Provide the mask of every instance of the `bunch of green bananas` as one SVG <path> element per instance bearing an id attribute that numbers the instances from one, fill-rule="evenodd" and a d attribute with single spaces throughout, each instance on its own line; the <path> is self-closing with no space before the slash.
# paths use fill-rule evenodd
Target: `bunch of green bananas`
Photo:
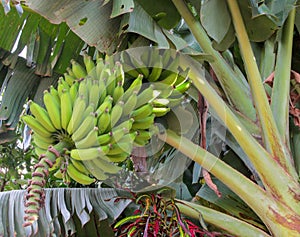
<path id="1" fill-rule="evenodd" d="M 190 80 L 188 80 L 188 76 L 190 69 L 186 68 L 184 71 L 180 66 L 180 55 L 176 51 L 152 48 L 142 48 L 140 55 L 136 58 L 126 51 L 123 51 L 120 56 L 120 60 L 123 64 L 124 70 L 128 76 L 135 78 L 142 73 L 145 82 L 147 81 L 153 85 L 154 90 L 159 91 L 159 95 L 152 102 L 154 109 L 153 113 L 158 117 L 163 116 L 169 112 L 171 108 L 180 105 L 184 98 L 184 94 L 189 88 L 191 84 Z"/>
<path id="2" fill-rule="evenodd" d="M 138 74 L 128 88 L 124 89 L 125 76 L 122 65 L 118 62 L 114 63 L 108 60 L 98 59 L 96 65 L 89 55 L 84 55 L 84 67 L 72 60 L 72 65 L 58 82 L 57 88 L 51 87 L 45 91 L 43 97 L 45 108 L 32 101 L 28 104 L 32 115 L 26 115 L 22 116 L 23 121 L 33 130 L 33 140 L 35 144 L 35 150 L 39 157 L 39 162 L 35 166 L 27 191 L 25 225 L 29 225 L 37 219 L 38 211 L 42 204 L 44 198 L 43 189 L 50 170 L 57 178 L 61 178 L 66 182 L 73 180 L 84 185 L 89 185 L 97 180 L 105 180 L 109 174 L 115 174 L 121 169 L 117 164 L 126 160 L 130 155 L 134 146 L 143 146 L 147 144 L 153 134 L 152 128 L 155 116 L 153 102 L 157 94 L 153 87 L 142 88 L 143 75 Z"/>

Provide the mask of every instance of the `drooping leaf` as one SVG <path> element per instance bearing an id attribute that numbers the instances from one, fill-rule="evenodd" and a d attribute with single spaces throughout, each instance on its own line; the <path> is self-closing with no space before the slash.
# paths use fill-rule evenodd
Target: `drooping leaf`
<path id="1" fill-rule="evenodd" d="M 5 91 L 2 101 L 0 109 L 0 119 L 3 120 L 3 125 L 5 125 L 7 129 L 14 129 L 19 120 L 19 116 L 23 108 L 23 105 L 30 94 L 34 93 L 39 82 L 39 77 L 34 74 L 34 69 L 32 68 L 31 70 L 27 68 L 25 59 L 19 57 L 18 61 L 14 70 L 7 74 L 6 82 L 2 86 L 2 92 Z"/>
<path id="2" fill-rule="evenodd" d="M 229 30 L 231 23 L 231 18 L 230 13 L 227 7 L 226 2 L 225 0 L 205 0 L 207 1 L 203 1 L 200 12 L 200 16 L 201 22 L 203 26 L 207 32 L 207 34 L 211 37 L 218 43 L 219 43 L 224 39 L 226 35 Z"/>
<path id="3" fill-rule="evenodd" d="M 126 13 L 131 12 L 133 11 L 134 5 L 134 1 L 132 0 L 114 0 L 113 2 L 113 6 L 111 16 L 109 17 L 113 18 Z"/>
<path id="4" fill-rule="evenodd" d="M 25 190 L 16 190 L 8 192 L 0 192 L 0 206 L 2 211 L 0 217 L 0 236 L 24 236 L 63 236 L 73 234 L 82 229 L 82 233 L 96 233 L 92 236 L 113 236 L 111 228 L 109 226 L 124 210 L 132 200 L 124 199 L 120 201 L 116 201 L 118 194 L 116 190 L 108 188 L 90 189 L 86 188 L 82 189 L 65 189 L 57 188 L 55 189 L 45 189 L 45 207 L 40 210 L 38 222 L 31 227 L 23 228 L 24 206 L 24 198 Z M 90 205 L 90 211 L 85 213 L 89 216 L 89 220 L 80 218 L 83 210 L 87 210 Z M 66 223 L 72 221 L 72 226 Z M 66 218 L 60 218 L 62 214 Z M 94 201 L 96 197 L 97 202 Z M 102 228 L 97 227 L 102 226 Z"/>
<path id="5" fill-rule="evenodd" d="M 86 1 L 78 0 L 58 1 L 44 2 L 33 0 L 29 0 L 25 2 L 29 7 L 43 16 L 48 19 L 51 23 L 58 24 L 65 21 L 69 27 L 82 39 L 91 46 L 94 46 L 102 52 L 113 52 L 116 46 L 115 41 L 118 32 L 121 19 L 119 17 L 111 18 L 110 17 L 112 9 L 112 0 L 103 6 L 103 1 Z"/>
<path id="6" fill-rule="evenodd" d="M 248 35 L 251 41 L 257 42 L 261 42 L 269 38 L 278 28 L 277 22 L 276 21 L 272 15 L 262 14 L 258 15 L 254 17 L 252 16 L 251 5 L 250 7 L 248 1 L 239 0 L 238 2 Z"/>
<path id="7" fill-rule="evenodd" d="M 167 0 L 161 1 L 160 0 L 159 5 L 156 0 L 136 0 L 150 16 L 154 18 L 158 24 L 160 26 L 168 30 L 174 28 L 179 22 L 181 18 L 181 17 L 171 0 Z"/>

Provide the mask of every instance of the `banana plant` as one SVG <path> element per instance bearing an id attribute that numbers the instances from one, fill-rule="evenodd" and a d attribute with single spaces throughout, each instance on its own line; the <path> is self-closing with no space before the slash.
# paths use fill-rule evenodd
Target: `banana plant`
<path id="1" fill-rule="evenodd" d="M 191 218 L 197 219 L 201 216 L 203 220 L 235 236 L 299 236 L 300 212 L 299 202 L 300 196 L 299 173 L 299 99 L 299 78 L 297 72 L 292 71 L 292 58 L 298 56 L 293 54 L 292 46 L 295 32 L 294 25 L 298 23 L 295 1 L 248 1 L 226 0 L 193 1 L 173 0 L 156 7 L 154 1 L 117 1 L 97 2 L 76 1 L 73 5 L 65 2 L 65 7 L 61 9 L 61 3 L 42 3 L 32 0 L 26 0 L 28 9 L 38 12 L 56 25 L 64 22 L 89 45 L 95 45 L 99 51 L 111 54 L 115 51 L 131 47 L 155 45 L 162 48 L 173 48 L 185 54 L 174 54 L 179 62 L 182 72 L 188 72 L 189 79 L 182 90 L 198 101 L 200 92 L 208 104 L 212 112 L 230 133 L 224 140 L 240 157 L 251 171 L 254 179 L 229 165 L 207 150 L 204 142 L 200 145 L 195 143 L 192 139 L 182 136 L 174 129 L 161 130 L 157 133 L 159 138 L 197 163 L 225 185 L 257 215 L 262 224 L 245 218 L 236 218 L 206 205 L 177 199 L 176 203 L 180 211 Z M 63 119 L 58 121 L 56 117 L 46 136 L 52 133 L 56 134 L 55 140 L 47 143 L 56 145 L 41 152 L 41 160 L 34 173 L 35 180 L 31 181 L 31 187 L 39 188 L 43 187 L 44 168 L 55 165 L 55 160 L 60 157 L 82 157 L 78 152 L 80 142 L 74 143 L 75 136 L 71 139 L 62 132 L 68 129 Z M 139 61 L 123 53 L 120 58 L 127 74 L 138 81 L 140 74 L 149 79 L 158 80 L 155 75 L 163 72 L 151 73 L 153 69 L 163 67 L 158 65 L 143 66 L 142 62 L 150 59 L 143 58 Z M 84 138 L 90 135 L 83 126 L 77 133 L 82 144 L 87 148 Z M 203 73 L 199 61 L 203 62 L 217 84 L 213 84 Z M 42 121 L 37 112 L 35 117 L 22 118 L 33 126 Z M 40 190 L 27 196 L 33 206 L 37 205 L 36 197 L 42 197 Z M 48 105 L 48 114 L 50 118 L 59 112 L 56 105 Z M 77 79 L 84 77 L 89 70 L 86 62 L 86 71 L 73 73 Z M 219 186 L 214 187 L 210 180 L 205 179 L 220 197 Z M 93 26 L 102 21 L 105 33 Z M 59 85 L 66 86 L 68 75 L 64 75 L 66 79 L 60 80 Z M 57 92 L 65 96 L 66 87 L 60 90 L 58 86 Z M 140 70 L 131 70 L 128 60 Z M 90 86 L 91 81 L 87 78 L 82 85 Z M 134 23 L 144 20 L 145 25 L 139 26 Z M 28 214 L 37 215 L 34 207 Z M 114 81 L 116 90 L 120 81 Z M 98 137 L 106 134 L 96 131 Z M 84 9 L 91 12 L 88 18 Z M 166 106 L 161 115 L 168 112 Z M 71 118 L 68 112 L 63 118 Z M 107 147 L 106 155 L 113 147 Z M 60 102 L 60 107 L 69 104 Z M 70 167 L 69 174 L 75 174 Z M 90 179 L 80 182 L 94 182 Z M 97 155 L 102 151 L 96 148 Z M 68 76 L 74 76 L 70 70 Z M 162 112 L 156 109 L 156 115 Z M 36 131 L 43 131 L 36 126 Z M 109 96 L 115 97 L 111 91 Z M 35 103 L 31 103 L 32 111 Z M 44 98 L 49 95 L 46 91 Z M 65 153 L 64 148 L 70 149 Z M 107 83 L 107 90 L 111 90 Z M 94 122 L 85 122 L 89 125 Z M 89 120 L 95 120 L 95 116 Z M 43 139 L 37 139 L 37 143 Z"/>

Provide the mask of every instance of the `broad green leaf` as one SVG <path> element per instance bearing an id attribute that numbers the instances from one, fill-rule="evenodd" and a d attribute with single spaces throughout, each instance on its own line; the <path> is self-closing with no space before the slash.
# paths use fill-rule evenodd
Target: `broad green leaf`
<path id="1" fill-rule="evenodd" d="M 266 1 L 266 5 L 274 15 L 278 18 L 279 24 L 281 26 L 282 26 L 287 17 L 290 12 L 295 6 L 295 5 L 297 2 L 297 0 L 269 0 L 271 1 Z"/>
<path id="2" fill-rule="evenodd" d="M 21 18 L 14 7 L 7 15 L 5 15 L 2 7 L 0 7 L 0 33 L 1 31 L 0 38 L 0 48 L 10 51 L 12 50 L 15 42 L 19 33 L 19 31 L 23 24 L 27 16 L 27 14 L 23 14 Z"/>
<path id="3" fill-rule="evenodd" d="M 233 44 L 235 40 L 235 35 L 234 28 L 231 24 L 226 34 L 223 39 L 219 42 L 215 41 L 213 41 L 213 46 L 216 50 L 220 51 L 224 51 L 228 49 Z"/>
<path id="4" fill-rule="evenodd" d="M 179 22 L 181 18 L 181 17 L 171 0 L 164 0 L 159 2 L 159 3 L 155 0 L 136 0 L 142 7 L 151 17 L 155 19 L 159 26 L 168 30 L 174 28 Z"/>
<path id="5" fill-rule="evenodd" d="M 205 0 L 207 1 L 203 1 L 200 12 L 200 16 L 201 22 L 207 33 L 210 37 L 214 39 L 217 43 L 221 43 L 221 42 L 225 37 L 228 31 L 231 24 L 231 17 L 226 4 L 226 0 Z"/>
<path id="6" fill-rule="evenodd" d="M 7 80 L 5 83 L 6 89 L 4 95 L 2 99 L 2 103 L 0 109 L 0 119 L 4 120 L 2 124 L 14 129 L 17 124 L 19 120 L 19 115 L 23 109 L 23 105 L 30 94 L 36 90 L 39 80 L 38 76 L 34 74 L 34 68 L 29 69 L 26 65 L 26 60 L 19 57 L 15 68 L 12 74 L 7 74 Z"/>
<path id="7" fill-rule="evenodd" d="M 240 0 L 238 0 L 239 5 L 241 12 L 246 28 L 249 37 L 251 41 L 260 42 L 264 41 L 270 37 L 278 28 L 277 24 L 273 17 L 265 14 L 261 14 L 254 17 L 252 15 L 251 8 L 248 3 L 248 1 Z"/>

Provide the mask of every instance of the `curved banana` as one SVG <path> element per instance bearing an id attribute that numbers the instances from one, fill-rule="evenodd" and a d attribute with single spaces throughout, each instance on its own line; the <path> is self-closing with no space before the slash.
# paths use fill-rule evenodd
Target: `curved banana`
<path id="1" fill-rule="evenodd" d="M 54 127 L 58 130 L 59 130 L 63 127 L 61 125 L 61 120 L 60 103 L 57 103 L 57 102 L 52 95 L 52 94 L 46 90 L 45 89 L 43 98 L 46 109 L 47 110 L 52 123 Z"/>
<path id="2" fill-rule="evenodd" d="M 155 116 L 156 115 L 152 114 L 151 115 L 142 119 L 138 120 L 137 120 L 133 123 L 132 128 L 134 130 L 144 129 L 148 129 L 151 128 L 154 123 L 154 120 Z"/>
<path id="3" fill-rule="evenodd" d="M 130 115 L 130 117 L 134 118 L 134 120 L 139 120 L 147 117 L 153 113 L 153 107 L 152 105 L 147 103 L 147 104 L 144 105 L 139 108 L 132 111 Z"/>
<path id="4" fill-rule="evenodd" d="M 99 134 L 105 133 L 108 129 L 110 126 L 111 116 L 108 109 L 106 109 L 100 116 L 98 120 L 97 125 L 99 130 Z"/>
<path id="5" fill-rule="evenodd" d="M 118 99 L 121 99 L 124 94 L 124 88 L 122 84 L 122 82 L 118 82 L 116 88 L 114 90 L 113 95 L 113 99 L 114 103 L 116 103 L 120 100 Z"/>
<path id="6" fill-rule="evenodd" d="M 156 117 L 160 117 L 166 115 L 170 110 L 170 108 L 168 107 L 154 107 L 153 109 L 153 113 L 154 113 Z"/>
<path id="7" fill-rule="evenodd" d="M 52 133 L 47 130 L 46 129 L 38 120 L 31 115 L 25 115 L 20 118 L 33 130 L 33 131 L 41 136 L 46 137 L 51 137 Z"/>
<path id="8" fill-rule="evenodd" d="M 70 177 L 75 181 L 78 183 L 85 185 L 89 185 L 94 182 L 95 182 L 95 179 L 90 177 L 89 176 L 85 174 L 80 172 L 79 170 L 75 168 L 73 164 L 69 163 L 67 167 L 67 172 Z"/>
<path id="9" fill-rule="evenodd" d="M 86 168 L 84 164 L 83 165 L 82 161 L 80 161 L 73 159 L 70 157 L 69 162 L 71 162 L 78 171 L 84 174 L 88 175 L 89 173 L 89 172 Z"/>
<path id="10" fill-rule="evenodd" d="M 123 109 L 123 116 L 129 115 L 134 109 L 136 106 L 138 98 L 137 93 L 138 92 L 134 91 L 124 104 Z"/>
<path id="11" fill-rule="evenodd" d="M 106 173 L 115 174 L 119 172 L 122 168 L 110 162 L 106 161 L 102 159 L 97 158 L 92 160 L 91 160 L 94 164 L 94 165 L 100 169 L 102 169 Z"/>
<path id="12" fill-rule="evenodd" d="M 86 53 L 83 54 L 83 59 L 85 66 L 85 67 L 87 74 L 90 74 L 94 69 L 95 71 L 95 66 L 94 62 L 91 57 L 92 56 L 90 56 Z"/>
<path id="13" fill-rule="evenodd" d="M 87 135 L 80 140 L 75 142 L 76 149 L 77 148 L 84 148 L 95 147 L 99 145 L 98 136 L 98 128 L 96 127 L 93 128 Z"/>
<path id="14" fill-rule="evenodd" d="M 72 138 L 75 143 L 79 142 L 82 139 L 95 127 L 96 117 L 94 113 L 91 113 L 89 116 L 85 117 L 81 124 L 78 128 L 78 129 L 73 132 L 72 137 Z"/>
<path id="15" fill-rule="evenodd" d="M 108 159 L 109 158 L 111 162 L 117 163 L 125 161 L 130 155 L 130 154 L 126 152 L 122 152 L 124 153 L 120 153 L 115 155 L 108 155 Z"/>
<path id="16" fill-rule="evenodd" d="M 83 118 L 82 116 L 86 108 L 86 102 L 84 98 L 80 96 L 75 101 L 73 105 L 73 108 L 72 115 L 69 122 L 67 129 L 67 131 L 70 135 L 74 133 L 73 132 L 77 130 L 80 125 Z"/>
<path id="17" fill-rule="evenodd" d="M 70 153 L 70 155 L 73 159 L 83 161 L 95 159 L 95 158 L 100 157 L 103 159 L 108 161 L 108 159 L 106 156 L 110 149 L 110 146 L 108 145 L 104 145 L 106 146 L 101 146 L 92 148 L 78 149 L 72 149 Z"/>
<path id="18" fill-rule="evenodd" d="M 48 112 L 42 107 L 36 103 L 32 101 L 29 101 L 30 110 L 33 116 L 40 122 L 42 123 L 46 130 L 47 130 L 50 132 L 55 132 L 56 130 L 56 129 L 53 125 L 49 116 Z"/>
<path id="19" fill-rule="evenodd" d="M 84 164 L 90 173 L 98 180 L 106 180 L 108 177 L 103 170 L 98 167 L 97 168 L 92 160 L 88 160 L 84 162 Z"/>
<path id="20" fill-rule="evenodd" d="M 138 95 L 136 107 L 137 108 L 145 104 L 152 102 L 152 100 L 159 96 L 160 92 L 156 90 L 152 89 L 154 88 L 154 85 L 152 84 L 150 85 L 139 94 Z"/>
<path id="21" fill-rule="evenodd" d="M 61 97 L 61 127 L 65 130 L 67 130 L 68 125 L 72 116 L 73 105 L 71 96 L 69 92 L 70 91 L 63 91 Z"/>
<path id="22" fill-rule="evenodd" d="M 113 127 L 117 124 L 121 117 L 123 113 L 123 109 L 124 103 L 123 101 L 120 101 L 112 107 L 111 113 L 111 117 L 110 126 Z"/>
<path id="23" fill-rule="evenodd" d="M 85 69 L 78 63 L 76 61 L 72 59 L 71 61 L 72 67 L 72 71 L 76 78 L 80 79 L 81 78 L 85 78 L 87 75 L 87 73 Z"/>

